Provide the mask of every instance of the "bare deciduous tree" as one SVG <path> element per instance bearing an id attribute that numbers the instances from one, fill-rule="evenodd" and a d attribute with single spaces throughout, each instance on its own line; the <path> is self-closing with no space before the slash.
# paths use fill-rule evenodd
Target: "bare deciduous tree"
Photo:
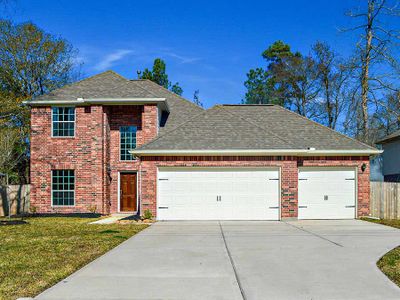
<path id="1" fill-rule="evenodd" d="M 357 25 L 343 31 L 361 31 L 359 40 L 357 44 L 357 50 L 352 65 L 352 67 L 358 79 L 358 85 L 355 90 L 353 100 L 353 110 L 355 113 L 352 117 L 357 117 L 357 128 L 356 137 L 367 142 L 372 142 L 372 137 L 369 126 L 370 124 L 370 117 L 369 106 L 372 101 L 379 105 L 379 99 L 382 95 L 382 91 L 396 90 L 393 83 L 393 73 L 389 71 L 397 68 L 397 62 L 392 53 L 393 42 L 399 38 L 399 30 L 390 28 L 383 21 L 383 19 L 400 17 L 400 12 L 398 9 L 399 1 L 375 0 L 368 0 L 365 7 L 361 7 L 355 10 L 350 11 L 347 15 L 357 20 Z"/>
<path id="2" fill-rule="evenodd" d="M 339 119 L 343 113 L 344 109 L 348 106 L 347 100 L 349 91 L 348 84 L 351 72 L 344 61 L 332 50 L 328 44 L 320 42 L 317 42 L 312 48 L 313 55 L 318 71 L 319 84 L 321 88 L 318 101 L 320 104 L 320 116 L 318 120 L 321 123 L 333 129 L 336 129 Z"/>
<path id="3" fill-rule="evenodd" d="M 0 128 L 0 170 L 5 172 L 9 172 L 11 170 L 18 164 L 19 160 L 16 156 L 15 149 L 15 145 L 20 138 L 20 134 L 17 129 L 13 128 Z"/>

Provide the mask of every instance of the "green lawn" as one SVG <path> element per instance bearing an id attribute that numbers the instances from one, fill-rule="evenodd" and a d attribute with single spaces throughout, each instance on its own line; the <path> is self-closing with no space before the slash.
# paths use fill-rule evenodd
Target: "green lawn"
<path id="1" fill-rule="evenodd" d="M 389 278 L 400 287 L 400 246 L 399 246 L 385 254 L 377 263 L 377 265 L 385 275 Z M 378 220 L 367 218 L 363 218 L 363 220 L 371 222 L 385 225 L 393 227 L 400 229 L 400 220 L 392 220 L 384 219 Z"/>
<path id="2" fill-rule="evenodd" d="M 125 224 L 97 225 L 86 224 L 97 219 L 60 217 L 38 217 L 26 219 L 29 224 L 0 226 L 0 299 L 15 299 L 19 297 L 34 296 L 51 286 L 83 266 L 148 226 L 146 225 Z"/>

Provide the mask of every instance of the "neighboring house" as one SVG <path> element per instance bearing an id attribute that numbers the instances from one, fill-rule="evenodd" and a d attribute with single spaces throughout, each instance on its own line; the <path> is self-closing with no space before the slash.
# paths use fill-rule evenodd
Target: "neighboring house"
<path id="1" fill-rule="evenodd" d="M 382 155 L 383 163 L 383 169 L 384 181 L 393 182 L 400 182 L 400 130 L 398 130 L 393 133 L 378 141 L 375 143 L 382 145 L 382 148 L 384 151 Z"/>
<path id="2" fill-rule="evenodd" d="M 369 215 L 369 158 L 380 151 L 275 105 L 218 105 L 205 110 L 148 80 L 128 80 L 110 70 L 95 76 L 62 88 L 28 102 L 31 108 L 31 204 L 40 213 L 84 213 L 96 210 L 102 214 L 150 210 L 158 220 L 275 220 L 291 218 L 308 219 L 335 219 L 352 218 Z"/>

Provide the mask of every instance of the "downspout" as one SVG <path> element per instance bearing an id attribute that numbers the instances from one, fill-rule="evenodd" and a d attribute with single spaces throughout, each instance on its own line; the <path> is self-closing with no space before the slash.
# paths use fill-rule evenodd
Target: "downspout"
<path id="1" fill-rule="evenodd" d="M 142 208 L 142 162 L 140 158 L 141 157 L 138 157 L 139 161 L 139 179 L 138 177 L 139 183 L 139 210 L 138 215 L 141 216 Z"/>

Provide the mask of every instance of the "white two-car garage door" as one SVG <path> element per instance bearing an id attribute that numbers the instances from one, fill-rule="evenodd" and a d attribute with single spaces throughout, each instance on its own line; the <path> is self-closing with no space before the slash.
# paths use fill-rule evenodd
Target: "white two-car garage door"
<path id="1" fill-rule="evenodd" d="M 279 193 L 280 189 L 278 169 L 240 168 L 160 168 L 158 174 L 157 211 L 157 219 L 162 220 L 279 220 L 280 213 L 279 204 Z"/>
<path id="2" fill-rule="evenodd" d="M 356 174 L 355 169 L 347 169 L 327 168 L 323 169 L 317 168 L 304 168 L 299 170 L 298 197 L 298 219 L 352 219 L 356 217 L 356 198 L 355 194 L 356 190 Z"/>

